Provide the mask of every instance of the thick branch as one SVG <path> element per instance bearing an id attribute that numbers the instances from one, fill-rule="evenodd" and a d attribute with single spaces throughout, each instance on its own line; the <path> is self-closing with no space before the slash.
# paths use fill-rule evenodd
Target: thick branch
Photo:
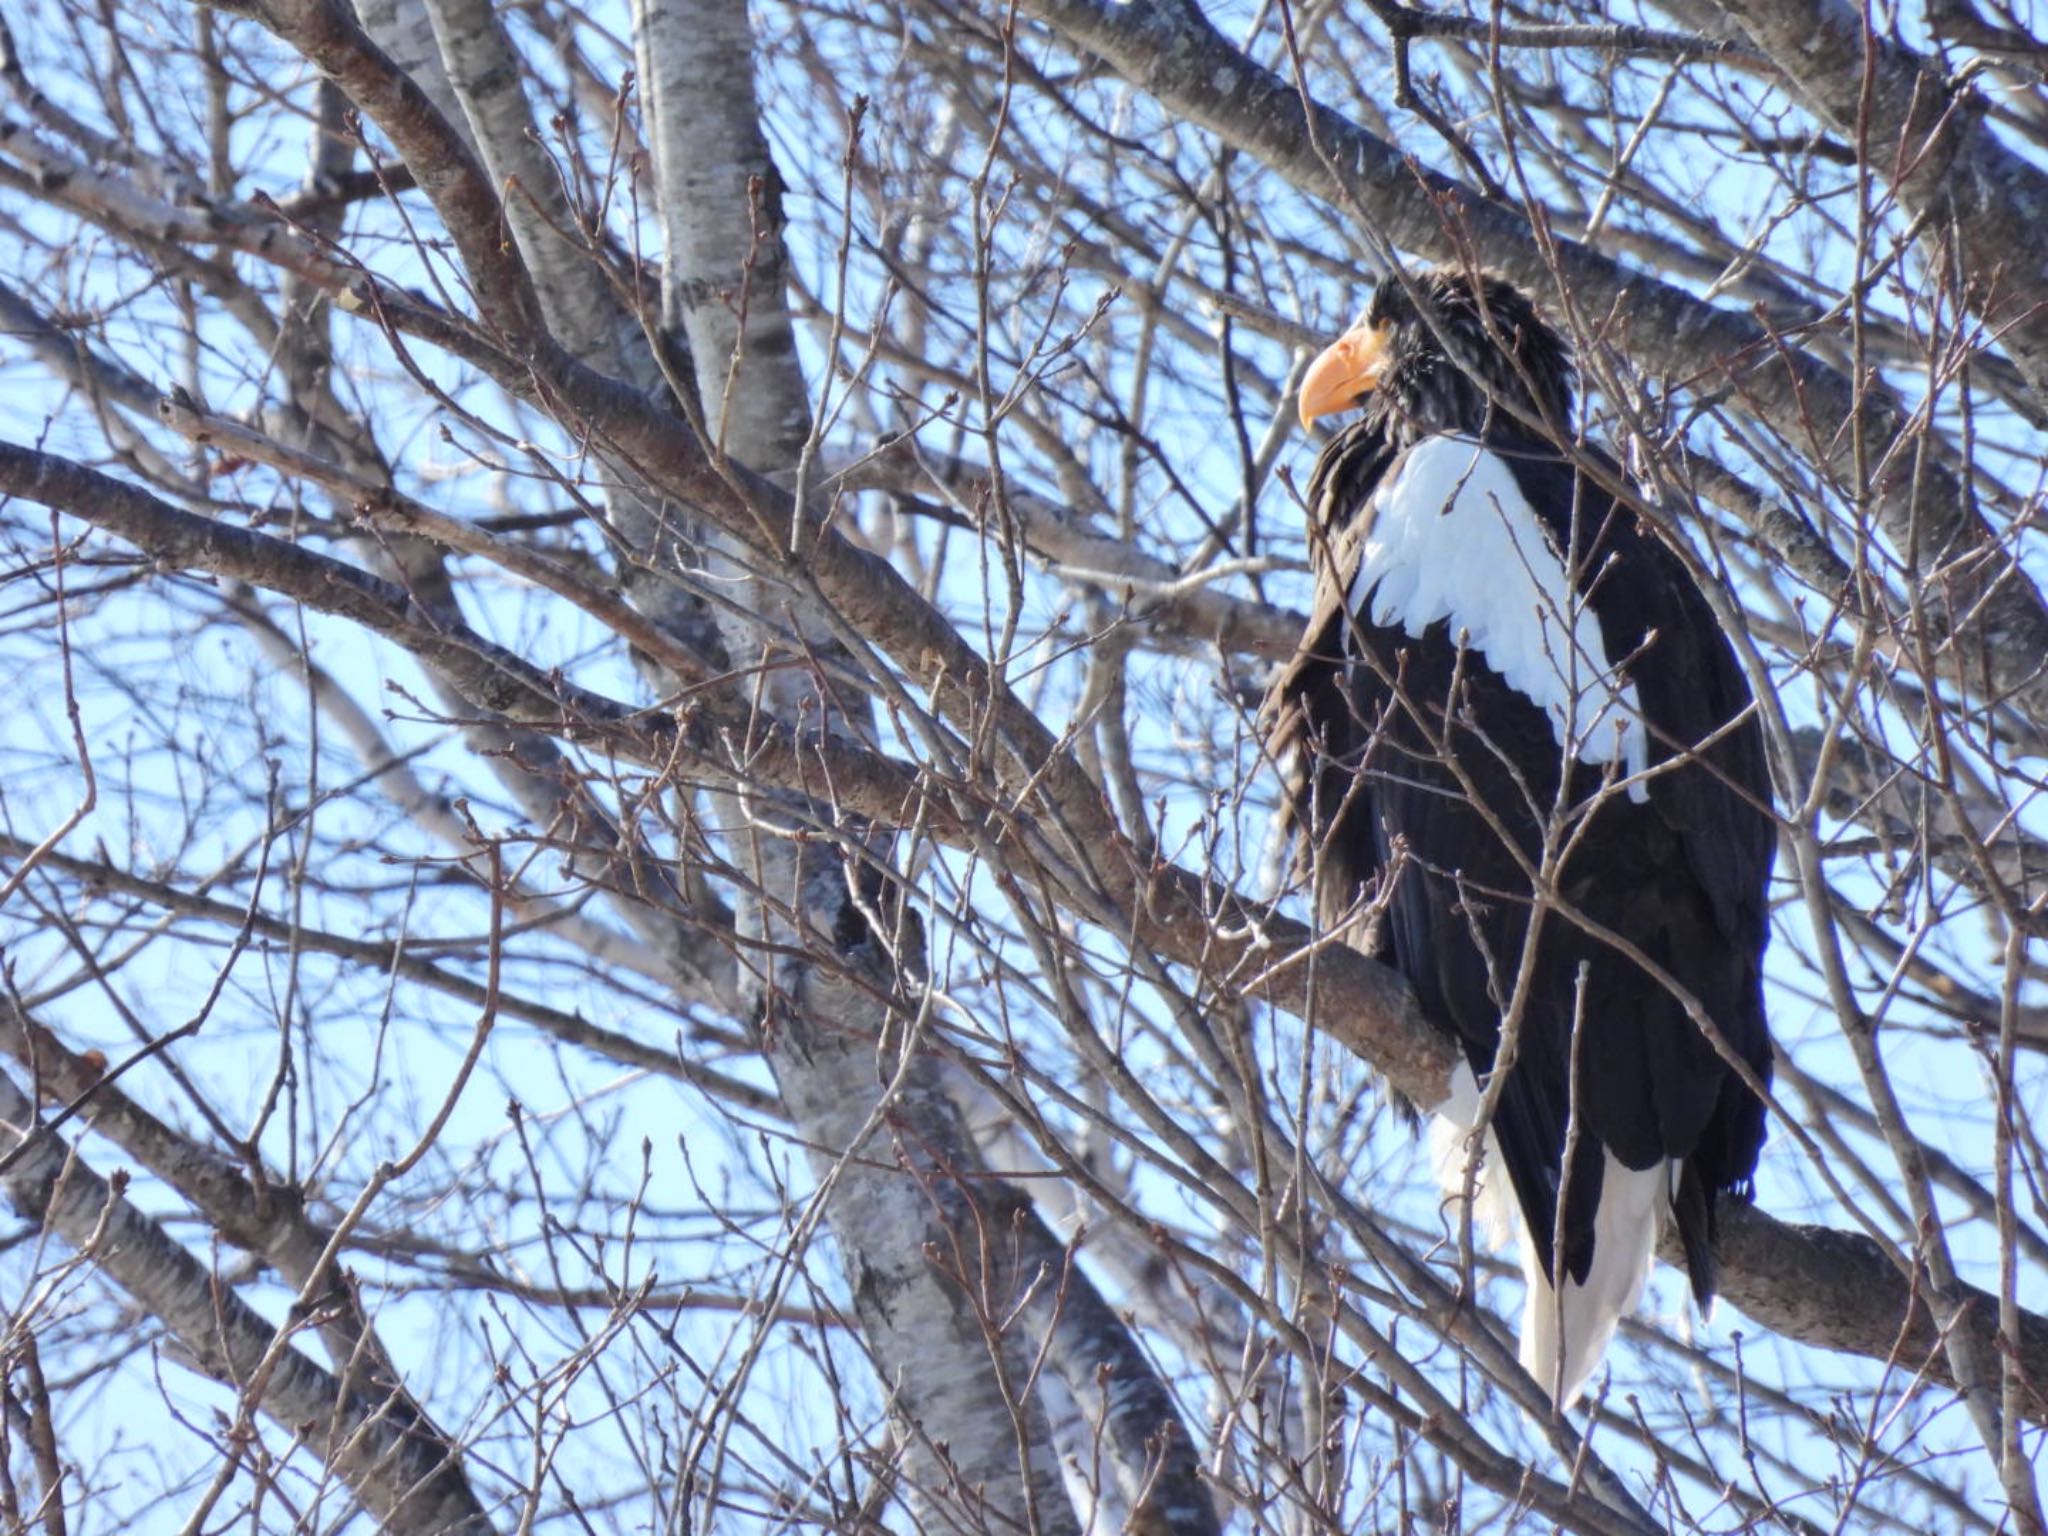
<path id="1" fill-rule="evenodd" d="M 2048 265 L 2044 265 L 2041 231 L 2048 222 L 2048 173 L 2008 150 L 1988 128 L 1987 105 L 1971 86 L 1950 80 L 1932 62 L 1866 26 L 1865 12 L 1840 0 L 1714 0 L 1721 11 L 1736 19 L 1785 76 L 1795 93 L 1836 133 L 1860 144 L 1863 161 L 1892 185 L 1907 211 L 1933 220 L 1931 238 L 1955 249 L 1970 308 L 1988 324 L 2040 403 L 2048 407 Z"/>
<path id="2" fill-rule="evenodd" d="M 50 1229 L 86 1256 L 162 1324 L 205 1372 L 242 1393 L 288 1435 L 305 1440 L 389 1531 L 427 1536 L 483 1536 L 492 1529 L 459 1463 L 437 1431 L 408 1412 L 403 1398 L 371 1398 L 325 1373 L 122 1195 L 120 1185 L 99 1177 L 63 1140 L 39 1128 L 34 1105 L 5 1074 L 0 1074 L 0 1142 L 6 1150 L 0 1185 L 21 1215 Z"/>
<path id="3" fill-rule="evenodd" d="M 1047 1358 L 1077 1400 L 1099 1410 L 1122 1505 L 1129 1513 L 1126 1529 L 1156 1536 L 1213 1536 L 1220 1528 L 1195 1447 L 1182 1424 L 1177 1407 L 1124 1318 L 1108 1304 L 1037 1213 L 1021 1197 L 1012 1227 L 1026 1263 L 1039 1267 L 1041 1278 L 1024 1313 L 1035 1330 L 1048 1338 Z"/>

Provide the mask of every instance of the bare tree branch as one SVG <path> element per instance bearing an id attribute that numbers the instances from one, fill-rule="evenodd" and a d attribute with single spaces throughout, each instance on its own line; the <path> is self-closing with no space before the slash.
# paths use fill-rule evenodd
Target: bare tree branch
<path id="1" fill-rule="evenodd" d="M 8 1147 L 0 1180 L 17 1210 L 87 1255 L 160 1320 L 202 1371 L 233 1387 L 247 1411 L 260 1411 L 295 1433 L 304 1433 L 316 1452 L 387 1529 L 436 1536 L 481 1535 L 493 1528 L 468 1485 L 452 1446 L 400 1396 L 366 1392 L 321 1372 L 292 1345 L 292 1328 L 274 1329 L 231 1292 L 222 1293 L 209 1273 L 121 1194 L 126 1180 L 105 1181 L 57 1137 L 39 1127 L 33 1103 L 0 1073 L 0 1118 L 6 1125 Z"/>
<path id="2" fill-rule="evenodd" d="M 1114 8 L 1092 0 L 1032 0 L 1027 10 L 1143 87 L 1169 108 L 1258 158 L 1299 188 L 1368 223 L 1375 240 L 1434 259 L 1478 258 L 1533 292 L 1553 291 L 1562 280 L 1583 312 L 1618 317 L 1609 339 L 1651 372 L 1730 394 L 1739 407 L 1809 448 L 1816 464 L 1871 500 L 1886 532 L 1913 563 L 1909 579 L 1926 583 L 1958 653 L 1944 666 L 1943 680 L 2009 698 L 2040 718 L 2048 711 L 2048 678 L 2037 658 L 2048 654 L 2048 610 L 1997 534 L 1981 520 L 1952 470 L 1904 450 L 1911 416 L 1880 389 L 1842 377 L 1751 317 L 1712 307 L 1653 277 L 1635 272 L 1547 230 L 1539 237 L 1519 212 L 1482 198 L 1408 160 L 1392 147 L 1325 107 L 1305 113 L 1295 85 L 1248 59 L 1189 8 L 1160 4 Z M 1830 594 L 1843 568 L 1831 559 L 1805 575 Z"/>

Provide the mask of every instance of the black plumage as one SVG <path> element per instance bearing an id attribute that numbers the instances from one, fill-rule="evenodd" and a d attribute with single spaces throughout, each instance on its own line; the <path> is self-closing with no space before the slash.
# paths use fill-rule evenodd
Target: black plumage
<path id="1" fill-rule="evenodd" d="M 1405 972 L 1430 1015 L 1454 1031 L 1481 1083 L 1495 1063 L 1505 1013 L 1520 986 L 1518 1052 L 1492 1125 L 1520 1214 L 1532 1312 L 1524 1327 L 1525 1364 L 1550 1381 L 1550 1362 L 1529 1359 L 1541 1278 L 1558 1273 L 1552 1234 L 1563 1235 L 1562 1271 L 1574 1286 L 1590 1286 L 1607 1155 L 1631 1171 L 1671 1166 L 1658 1195 L 1682 1236 L 1694 1294 L 1704 1306 L 1714 1292 L 1715 1201 L 1746 1197 L 1764 1135 L 1764 1108 L 1686 1010 L 1689 997 L 1761 1080 L 1771 1073 L 1760 980 L 1774 833 L 1762 740 L 1743 675 L 1686 566 L 1597 482 L 1621 483 L 1613 462 L 1572 441 L 1573 371 L 1567 347 L 1518 291 L 1495 278 L 1444 269 L 1382 286 L 1359 326 L 1320 360 L 1305 387 L 1304 415 L 1360 404 L 1364 413 L 1321 451 L 1307 493 L 1317 585 L 1309 632 L 1268 699 L 1275 748 L 1291 769 L 1285 810 L 1312 870 L 1317 919 Z M 1417 453 L 1445 462 L 1445 438 L 1501 464 L 1542 532 L 1461 547 L 1430 520 L 1445 508 L 1411 505 L 1429 482 Z M 1558 698 L 1528 685 L 1545 664 L 1574 681 L 1614 668 L 1589 697 L 1621 702 L 1575 742 L 1561 742 Z M 1472 606 L 1529 604 L 1557 568 L 1596 626 L 1575 630 L 1577 607 L 1544 617 L 1545 656 L 1501 637 L 1526 616 Z M 1402 570 L 1399 549 L 1455 560 L 1513 549 L 1487 573 Z M 1542 912 L 1528 955 L 1537 871 L 1547 862 L 1559 906 Z M 1573 1356 L 1553 1390 L 1568 1400 L 1591 1365 Z M 1578 1325 L 1596 1362 L 1613 1319 Z M 1636 758 L 1622 752 L 1622 706 L 1639 719 Z M 1575 635 L 1594 636 L 1605 655 L 1564 657 Z M 1359 918 L 1390 870 L 1381 921 Z M 1579 1140 L 1567 1179 L 1563 1151 L 1575 1108 Z M 1353 592 L 1363 557 L 1380 580 Z M 1629 1238 L 1645 1267 L 1653 1231 Z M 1425 593 L 1416 612 L 1399 611 L 1402 593 Z M 1491 626 L 1489 648 L 1460 642 Z M 1431 618 L 1461 594 L 1468 608 Z M 1465 527 L 1487 513 L 1464 504 Z M 1420 519 L 1389 533 L 1387 518 Z"/>

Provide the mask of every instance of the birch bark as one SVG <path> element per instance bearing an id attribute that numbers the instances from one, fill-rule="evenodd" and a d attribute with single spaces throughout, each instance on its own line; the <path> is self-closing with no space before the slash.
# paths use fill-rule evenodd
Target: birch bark
<path id="1" fill-rule="evenodd" d="M 1029 1387 L 1035 1343 L 1012 1319 L 1027 1294 L 1050 1281 L 1012 1231 L 1036 1219 L 1006 1186 L 978 1178 L 973 1146 L 919 1038 L 928 1020 L 903 1017 L 882 1001 L 911 980 L 913 937 L 876 931 L 882 908 L 900 905 L 878 880 L 862 893 L 863 862 L 884 850 L 857 818 L 756 785 L 713 798 L 735 859 L 753 888 L 737 919 L 754 1021 L 783 1099 L 811 1157 L 858 1317 L 905 1446 L 903 1478 L 919 1522 L 928 1530 L 1077 1532 L 1042 1411 Z M 794 468 L 810 438 L 811 418 L 789 313 L 780 178 L 760 129 L 750 23 L 740 0 L 669 0 L 636 8 L 637 43 L 665 246 L 664 317 L 688 336 L 705 439 L 715 451 L 766 475 Z M 786 721 L 810 721 L 820 733 L 865 736 L 871 724 L 830 697 L 806 657 L 840 649 L 798 588 L 726 542 L 721 573 L 736 601 L 722 612 L 725 647 L 740 666 L 759 668 L 761 703 Z M 804 836 L 812 826 L 833 829 L 837 841 Z"/>

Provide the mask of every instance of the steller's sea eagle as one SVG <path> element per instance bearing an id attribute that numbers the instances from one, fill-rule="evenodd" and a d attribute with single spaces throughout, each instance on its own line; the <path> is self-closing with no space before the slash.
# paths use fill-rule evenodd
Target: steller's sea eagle
<path id="1" fill-rule="evenodd" d="M 1360 322 L 1313 362 L 1299 391 L 1302 422 L 1361 406 L 1364 412 L 1321 450 L 1306 495 L 1317 592 L 1302 648 L 1274 682 L 1266 711 L 1289 782 L 1285 814 L 1311 871 L 1318 922 L 1403 972 L 1427 1015 L 1456 1032 L 1468 1063 L 1437 1123 L 1447 1189 L 1463 1188 L 1466 1145 L 1505 1034 L 1516 1042 L 1481 1155 L 1478 1215 L 1498 1242 L 1514 1229 L 1527 1288 L 1520 1360 L 1561 1409 L 1573 1403 L 1644 1284 L 1661 1222 L 1675 1220 L 1698 1303 L 1713 1297 L 1716 1199 L 1747 1198 L 1764 1131 L 1764 1106 L 1717 1050 L 1691 1009 L 1765 1082 L 1772 1067 L 1760 982 L 1774 832 L 1762 738 L 1743 673 L 1687 568 L 1598 483 L 1622 483 L 1615 464 L 1573 440 L 1573 365 L 1566 345 L 1518 290 L 1492 276 L 1445 268 L 1383 283 Z"/>

